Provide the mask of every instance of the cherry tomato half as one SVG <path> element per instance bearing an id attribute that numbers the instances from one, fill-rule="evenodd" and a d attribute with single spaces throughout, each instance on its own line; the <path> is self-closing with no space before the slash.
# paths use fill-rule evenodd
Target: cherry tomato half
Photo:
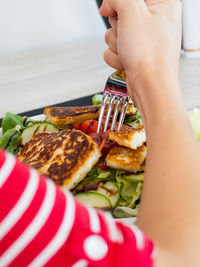
<path id="1" fill-rule="evenodd" d="M 99 159 L 101 160 L 97 163 L 97 167 L 101 169 L 102 170 L 106 171 L 110 168 L 106 165 L 105 159 Z"/>
<path id="2" fill-rule="evenodd" d="M 86 120 L 88 121 L 84 121 L 84 122 L 73 125 L 72 129 L 73 128 L 77 130 L 80 130 L 85 133 L 88 134 L 92 133 L 96 133 L 98 124 L 98 121 L 94 120 Z"/>

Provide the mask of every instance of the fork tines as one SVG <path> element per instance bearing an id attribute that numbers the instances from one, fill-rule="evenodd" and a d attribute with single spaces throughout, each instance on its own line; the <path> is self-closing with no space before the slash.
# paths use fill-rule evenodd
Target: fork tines
<path id="1" fill-rule="evenodd" d="M 108 78 L 106 85 L 104 89 L 102 102 L 101 105 L 98 122 L 97 133 L 99 133 L 101 128 L 102 123 L 105 111 L 107 111 L 105 122 L 103 128 L 103 132 L 106 132 L 109 122 L 112 121 L 111 124 L 110 130 L 113 131 L 117 122 L 118 115 L 120 110 L 120 114 L 119 121 L 117 126 L 117 130 L 120 130 L 121 127 L 124 121 L 124 120 L 129 102 L 129 97 L 127 94 L 127 89 L 125 80 L 124 80 L 120 78 L 116 77 L 115 73 Z"/>

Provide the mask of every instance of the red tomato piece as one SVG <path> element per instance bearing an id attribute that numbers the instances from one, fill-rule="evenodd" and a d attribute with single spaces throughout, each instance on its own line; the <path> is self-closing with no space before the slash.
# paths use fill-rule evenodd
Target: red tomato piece
<path id="1" fill-rule="evenodd" d="M 102 134 L 93 133 L 89 133 L 91 134 L 88 134 L 93 140 L 94 141 L 99 145 L 97 146 L 100 146 L 102 142 Z"/>
<path id="2" fill-rule="evenodd" d="M 78 130 L 80 130 L 80 123 L 73 125 L 72 128 Z"/>
<path id="3" fill-rule="evenodd" d="M 100 134 L 94 133 L 90 133 L 88 134 L 93 140 L 94 141 L 98 144 L 100 150 L 102 150 L 102 149 L 106 143 L 108 139 L 108 132 L 104 132 L 106 133 L 98 133 Z"/>
<path id="4" fill-rule="evenodd" d="M 118 146 L 119 145 L 115 142 L 111 141 L 107 141 L 107 142 L 104 146 L 101 151 L 102 152 L 102 156 L 105 157 L 107 156 L 110 151 L 113 147 Z"/>
<path id="5" fill-rule="evenodd" d="M 99 159 L 101 160 L 97 163 L 97 167 L 101 169 L 102 170 L 106 171 L 110 168 L 106 165 L 105 159 Z"/>
<path id="6" fill-rule="evenodd" d="M 89 120 L 85 121 L 81 123 L 73 125 L 73 128 L 76 129 L 80 130 L 85 133 L 88 134 L 92 133 L 96 133 L 98 124 L 98 121 L 94 120 Z"/>

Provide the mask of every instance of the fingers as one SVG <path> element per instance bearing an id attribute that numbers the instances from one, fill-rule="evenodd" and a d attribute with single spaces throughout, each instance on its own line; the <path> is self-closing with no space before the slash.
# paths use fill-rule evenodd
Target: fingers
<path id="1" fill-rule="evenodd" d="M 122 70 L 124 69 L 123 66 L 120 61 L 119 56 L 112 51 L 108 48 L 109 49 L 105 50 L 104 54 L 104 58 L 105 62 L 113 68 L 118 70 Z"/>
<path id="2" fill-rule="evenodd" d="M 108 5 L 110 9 L 114 11 L 115 13 L 119 13 L 122 8 L 134 5 L 139 5 L 144 7 L 144 5 L 145 7 L 144 0 L 104 0 L 104 2 L 108 2 L 105 4 Z"/>
<path id="3" fill-rule="evenodd" d="M 111 8 L 107 1 L 108 0 L 103 0 L 103 2 L 99 10 L 99 12 L 101 15 L 105 17 L 116 16 L 116 12 Z"/>
<path id="4" fill-rule="evenodd" d="M 113 16 L 115 17 L 109 17 L 109 22 L 112 28 L 115 35 L 116 37 L 117 35 L 117 16 Z"/>
<path id="5" fill-rule="evenodd" d="M 110 50 L 116 54 L 118 54 L 117 45 L 117 40 L 116 36 L 113 31 L 114 30 L 111 29 L 107 30 L 107 31 L 105 35 L 105 39 L 106 43 L 110 49 Z"/>

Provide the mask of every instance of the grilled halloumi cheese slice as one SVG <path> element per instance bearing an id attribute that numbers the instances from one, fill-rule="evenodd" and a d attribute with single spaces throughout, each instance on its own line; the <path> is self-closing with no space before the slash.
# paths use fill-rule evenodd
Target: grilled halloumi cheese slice
<path id="1" fill-rule="evenodd" d="M 117 143 L 121 146 L 127 147 L 132 149 L 136 149 L 144 144 L 145 141 L 146 143 L 146 137 L 145 133 L 144 126 L 139 126 L 135 129 L 131 128 L 130 126 L 124 125 L 123 125 L 119 131 L 111 132 L 109 134 L 109 140 L 115 141 Z"/>
<path id="2" fill-rule="evenodd" d="M 54 124 L 62 129 L 66 128 L 70 125 L 80 123 L 87 120 L 96 119 L 98 118 L 100 107 L 99 105 L 91 105 L 91 106 L 71 107 L 48 107 L 44 109 L 44 114 L 46 115 L 46 119 L 45 120 Z"/>
<path id="3" fill-rule="evenodd" d="M 60 186 L 62 186 L 68 189 L 73 189 L 81 180 L 85 178 L 88 173 L 94 166 L 98 161 L 101 155 L 100 151 L 97 144 L 88 136 L 80 131 L 67 129 L 69 130 L 51 133 L 42 133 L 37 135 L 24 146 L 22 150 L 18 155 L 18 159 L 33 167 L 37 169 L 40 173 L 49 177 L 53 180 Z"/>
<path id="4" fill-rule="evenodd" d="M 87 120 L 94 120 L 98 119 L 100 109 L 100 105 L 87 105 L 89 106 L 71 107 L 48 107 L 44 109 L 44 114 L 46 115 L 46 119 L 45 120 L 54 124 L 60 128 L 63 129 L 68 128 L 70 124 L 71 125 L 75 124 L 80 123 Z M 130 103 L 127 109 L 127 115 L 134 115 L 137 111 L 133 103 Z M 113 107 L 113 111 L 115 107 L 115 105 L 114 104 Z"/>
<path id="5" fill-rule="evenodd" d="M 123 147 L 118 146 L 111 149 L 106 158 L 106 162 L 107 166 L 108 166 L 115 169 L 120 169 L 136 173 L 144 170 L 145 166 L 146 150 L 146 146 L 144 145 L 135 150 L 133 150 L 129 148 Z"/>

